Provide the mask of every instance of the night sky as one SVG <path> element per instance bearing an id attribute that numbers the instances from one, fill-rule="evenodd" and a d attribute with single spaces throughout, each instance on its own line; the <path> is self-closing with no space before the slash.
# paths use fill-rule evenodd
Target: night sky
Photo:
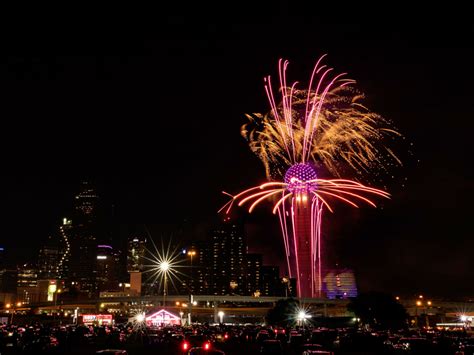
<path id="1" fill-rule="evenodd" d="M 474 126 L 473 27 L 462 21 L 447 25 L 436 18 L 381 21 L 331 20 L 275 13 L 252 20 L 216 17 L 172 16 L 160 20 L 153 33 L 132 36 L 90 35 L 65 39 L 61 36 L 25 40 L 10 46 L 0 65 L 2 99 L 0 141 L 2 165 L 0 180 L 2 188 L 0 243 L 7 247 L 11 262 L 24 262 L 36 257 L 38 247 L 55 228 L 70 207 L 81 180 L 87 179 L 97 184 L 100 195 L 113 205 L 116 217 L 127 231 L 135 225 L 147 225 L 155 236 L 174 234 L 184 241 L 203 237 L 217 219 L 216 211 L 226 200 L 221 191 L 235 192 L 265 180 L 263 166 L 240 135 L 240 126 L 246 122 L 245 113 L 269 110 L 263 86 L 263 76 L 277 76 L 277 62 L 280 57 L 290 60 L 289 79 L 307 82 L 316 58 L 328 52 L 327 64 L 357 80 L 357 87 L 367 94 L 366 105 L 392 121 L 406 138 L 402 148 L 414 151 L 385 184 L 394 196 L 379 209 L 362 208 L 355 210 L 338 205 L 334 214 L 326 213 L 324 234 L 328 263 L 355 268 L 361 290 L 388 290 L 398 294 L 422 293 L 435 296 L 473 296 L 474 243 L 470 202 L 473 196 L 472 134 Z M 275 219 L 267 206 L 246 219 L 250 251 L 265 253 L 265 262 L 283 265 L 283 247 Z"/>

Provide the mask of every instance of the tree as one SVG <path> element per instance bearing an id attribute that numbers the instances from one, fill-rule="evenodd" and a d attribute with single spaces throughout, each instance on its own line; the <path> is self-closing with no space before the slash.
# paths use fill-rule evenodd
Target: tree
<path id="1" fill-rule="evenodd" d="M 286 327 L 294 323 L 295 312 L 296 313 L 299 306 L 299 302 L 293 298 L 285 299 L 278 300 L 273 308 L 268 311 L 267 316 L 267 321 L 270 325 Z"/>
<path id="2" fill-rule="evenodd" d="M 373 328 L 382 329 L 393 329 L 398 330 L 406 327 L 407 325 L 408 314 L 406 310 L 392 295 L 380 292 L 371 292 L 361 294 L 357 297 L 352 299 L 348 306 L 348 310 L 353 312 L 363 323 L 368 324 Z"/>

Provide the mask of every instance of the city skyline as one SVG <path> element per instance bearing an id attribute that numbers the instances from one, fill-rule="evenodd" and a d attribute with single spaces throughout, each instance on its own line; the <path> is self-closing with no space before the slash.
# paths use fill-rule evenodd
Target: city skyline
<path id="1" fill-rule="evenodd" d="M 92 53 L 91 57 L 63 57 L 53 41 L 46 43 L 46 54 L 12 57 L 2 71 L 6 78 L 2 88 L 6 95 L 4 116 L 9 118 L 5 131 L 12 133 L 2 141 L 3 152 L 8 152 L 0 181 L 5 188 L 2 212 L 5 219 L 0 244 L 17 255 L 27 255 L 39 240 L 46 240 L 53 228 L 65 217 L 70 199 L 82 179 L 94 180 L 126 230 L 136 225 L 147 225 L 155 233 L 178 233 L 183 225 L 197 225 L 197 236 L 217 219 L 216 212 L 225 201 L 220 193 L 223 189 L 237 191 L 243 179 L 252 176 L 249 186 L 262 183 L 265 177 L 261 164 L 247 148 L 237 129 L 245 122 L 244 113 L 265 111 L 266 107 L 263 78 L 279 57 L 285 56 L 299 65 L 290 72 L 297 78 L 310 69 L 316 56 L 327 53 L 332 64 L 351 73 L 368 97 L 372 108 L 395 123 L 413 145 L 414 154 L 387 184 L 393 196 L 380 210 L 363 209 L 357 212 L 339 205 L 327 224 L 326 243 L 339 257 L 336 261 L 356 269 L 361 288 L 451 295 L 474 294 L 469 279 L 473 261 L 466 252 L 474 247 L 469 231 L 469 202 L 473 187 L 472 149 L 469 141 L 472 124 L 471 86 L 473 50 L 461 41 L 473 34 L 460 26 L 445 30 L 432 24 L 425 29 L 415 24 L 381 27 L 377 34 L 362 26 L 341 26 L 329 30 L 314 22 L 287 15 L 284 20 L 302 27 L 301 38 L 292 38 L 292 42 L 268 38 L 267 33 L 277 31 L 278 19 L 262 22 L 209 22 L 200 26 L 192 21 L 175 32 L 173 39 L 166 41 L 112 41 L 98 47 L 69 43 L 79 53 Z M 246 220 L 255 252 L 262 253 L 273 235 L 279 236 L 273 217 L 257 211 Z M 284 258 L 283 245 L 279 240 L 274 259 Z M 195 25 L 198 39 L 189 39 L 184 34 Z M 178 20 L 172 18 L 164 28 L 172 32 Z M 426 47 L 417 47 L 418 40 L 425 38 Z M 54 123 L 46 117 L 54 118 L 63 123 Z M 442 198 L 436 194 L 441 190 L 446 191 Z"/>

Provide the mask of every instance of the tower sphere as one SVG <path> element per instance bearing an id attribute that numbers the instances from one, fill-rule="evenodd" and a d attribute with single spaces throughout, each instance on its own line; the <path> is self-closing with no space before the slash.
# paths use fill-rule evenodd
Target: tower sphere
<path id="1" fill-rule="evenodd" d="M 287 171 L 285 175 L 284 180 L 287 185 L 288 190 L 291 192 L 304 192 L 311 191 L 315 190 L 317 185 L 315 181 L 311 181 L 317 179 L 316 169 L 309 163 L 299 163 L 290 167 Z"/>

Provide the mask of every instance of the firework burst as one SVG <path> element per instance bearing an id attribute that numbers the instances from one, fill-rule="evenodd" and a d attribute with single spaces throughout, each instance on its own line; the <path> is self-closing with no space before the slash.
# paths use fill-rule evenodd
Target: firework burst
<path id="1" fill-rule="evenodd" d="M 277 106 L 270 76 L 265 78 L 265 88 L 271 108 L 268 114 L 256 114 L 246 115 L 249 122 L 242 127 L 241 134 L 248 140 L 250 148 L 263 162 L 268 178 L 283 176 L 288 166 L 298 163 L 312 162 L 318 169 L 324 167 L 331 174 L 338 177 L 349 167 L 359 173 L 372 172 L 376 169 L 386 170 L 389 165 L 401 165 L 401 161 L 394 153 L 391 148 L 382 143 L 387 138 L 400 137 L 399 133 L 391 127 L 390 122 L 379 115 L 370 111 L 363 103 L 364 95 L 351 87 L 356 81 L 345 78 L 345 73 L 329 77 L 333 69 L 321 64 L 323 55 L 316 64 L 307 89 L 298 89 L 298 81 L 287 87 L 286 70 L 289 62 L 280 60 L 279 65 L 281 101 Z"/>
<path id="2" fill-rule="evenodd" d="M 225 193 L 232 198 L 220 209 L 227 214 L 236 202 L 239 206 L 249 203 L 249 213 L 262 202 L 269 199 L 274 199 L 273 213 L 279 215 L 290 277 L 296 277 L 299 297 L 321 297 L 322 285 L 321 219 L 324 207 L 333 213 L 333 204 L 336 200 L 358 208 L 361 202 L 376 207 L 372 197 L 389 198 L 389 193 L 354 181 L 340 178 L 345 171 L 345 167 L 349 167 L 360 173 L 379 168 L 385 169 L 390 162 L 402 164 L 391 149 L 379 143 L 387 136 L 400 136 L 397 132 L 389 127 L 388 122 L 378 115 L 371 112 L 360 103 L 363 96 L 350 87 L 355 82 L 342 74 L 330 76 L 333 69 L 321 64 L 324 56 L 316 62 L 307 90 L 298 89 L 298 82 L 287 85 L 286 72 L 288 61 L 279 60 L 279 75 L 281 102 L 277 105 L 270 76 L 265 78 L 265 89 L 272 111 L 266 115 L 247 115 L 250 122 L 242 127 L 242 135 L 248 139 L 250 147 L 264 163 L 268 178 L 274 180 L 233 195 Z M 338 179 L 323 179 L 318 177 L 319 172 L 324 168 Z"/>

